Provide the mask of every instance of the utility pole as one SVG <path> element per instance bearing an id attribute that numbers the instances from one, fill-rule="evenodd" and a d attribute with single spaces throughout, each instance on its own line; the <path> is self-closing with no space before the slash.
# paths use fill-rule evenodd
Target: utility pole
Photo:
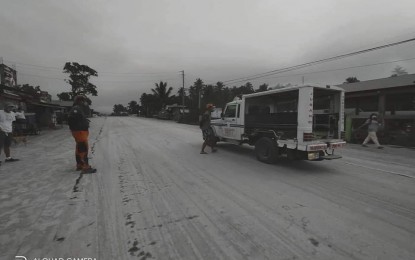
<path id="1" fill-rule="evenodd" d="M 185 103 L 185 95 L 184 80 L 184 70 L 183 70 L 179 72 L 183 73 L 182 74 L 182 104 L 184 107 Z"/>

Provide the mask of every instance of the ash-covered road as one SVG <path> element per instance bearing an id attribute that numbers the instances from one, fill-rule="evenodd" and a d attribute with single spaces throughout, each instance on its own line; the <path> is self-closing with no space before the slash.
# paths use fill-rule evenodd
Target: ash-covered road
<path id="1" fill-rule="evenodd" d="M 90 140 L 92 164 L 98 168 L 98 174 L 80 176 L 74 169 L 74 143 L 68 129 L 63 129 L 45 132 L 40 136 L 32 137 L 28 145 L 13 147 L 12 152 L 23 161 L 0 165 L 0 259 L 13 259 L 17 256 L 24 256 L 28 259 L 52 257 L 60 258 L 134 259 L 415 259 L 415 151 L 410 149 L 387 147 L 383 150 L 350 145 L 339 153 L 345 157 L 339 160 L 316 162 L 282 160 L 273 166 L 257 162 L 251 147 L 219 144 L 219 152 L 200 156 L 201 134 L 197 126 L 182 125 L 169 121 L 131 117 L 93 118 Z"/>

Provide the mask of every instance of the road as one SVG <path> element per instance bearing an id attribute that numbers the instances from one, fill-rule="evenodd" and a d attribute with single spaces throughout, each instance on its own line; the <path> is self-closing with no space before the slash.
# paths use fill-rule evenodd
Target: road
<path id="1" fill-rule="evenodd" d="M 202 135 L 197 127 L 161 120 L 131 117 L 93 118 L 90 139 L 92 164 L 98 168 L 98 174 L 80 175 L 74 168 L 74 143 L 67 128 L 45 131 L 40 136 L 30 137 L 27 147 L 22 144 L 12 147 L 12 153 L 22 161 L 12 163 L 3 163 L 0 167 L 0 259 L 12 259 L 16 256 L 24 256 L 28 259 L 51 257 L 59 258 L 137 259 L 415 259 L 415 149 L 388 147 L 382 150 L 351 145 L 341 151 L 342 159 L 318 162 L 280 160 L 277 164 L 270 165 L 257 162 L 251 147 L 220 143 L 218 153 L 199 154 Z"/>

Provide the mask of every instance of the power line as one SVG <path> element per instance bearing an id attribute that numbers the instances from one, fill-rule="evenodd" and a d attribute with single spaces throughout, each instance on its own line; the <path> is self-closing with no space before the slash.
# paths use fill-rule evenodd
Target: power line
<path id="1" fill-rule="evenodd" d="M 177 78 L 159 79 L 155 80 L 137 81 L 113 81 L 103 80 L 92 78 L 94 79 L 90 79 L 93 81 L 107 83 L 145 83 L 157 81 L 161 81 L 174 80 L 180 80 Z"/>
<path id="2" fill-rule="evenodd" d="M 373 51 L 398 45 L 410 42 L 415 41 L 415 37 L 410 39 L 406 40 L 388 44 L 371 48 L 353 52 L 328 58 L 318 60 L 297 65 L 283 68 L 269 71 L 267 72 L 256 74 L 250 76 L 233 79 L 231 80 L 223 81 L 224 85 L 234 84 L 268 76 L 281 73 L 299 69 L 307 67 L 318 64 L 345 58 Z"/>
<path id="3" fill-rule="evenodd" d="M 294 74 L 284 75 L 275 77 L 271 77 L 272 79 L 277 78 L 295 76 L 307 75 L 312 74 L 328 72 L 334 71 L 338 71 L 355 68 L 367 67 L 386 64 L 399 62 L 406 61 L 415 60 L 415 58 L 409 58 L 407 59 L 403 59 L 391 61 L 375 63 L 363 65 L 353 66 L 335 69 L 326 70 L 320 71 L 309 72 Z M 154 82 L 154 80 L 136 81 L 118 81 L 104 80 L 92 78 L 91 81 L 96 81 L 102 83 L 143 83 Z M 65 81 L 65 79 L 61 78 L 57 78 L 46 76 L 40 75 L 36 75 L 25 73 L 19 72 L 20 75 L 22 75 L 42 78 L 60 80 Z M 172 80 L 180 80 L 177 78 L 168 78 L 166 79 L 159 79 L 163 81 Z M 268 75 L 266 76 L 260 78 L 267 78 L 274 75 Z M 186 79 L 185 85 L 188 84 Z M 238 83 L 239 82 L 235 82 L 234 84 Z M 252 80 L 256 80 L 258 79 L 254 79 Z"/>
<path id="4" fill-rule="evenodd" d="M 408 59 L 404 59 L 391 61 L 378 63 L 369 64 L 356 66 L 347 67 L 335 69 L 326 70 L 320 71 L 308 72 L 295 74 L 283 75 L 275 77 L 271 77 L 271 79 L 278 78 L 286 77 L 297 76 L 313 74 L 322 73 L 327 72 L 338 71 L 355 68 L 368 67 L 373 66 L 386 64 L 399 62 L 404 61 L 415 60 L 415 58 L 410 58 Z M 270 76 L 265 76 L 268 77 Z"/>

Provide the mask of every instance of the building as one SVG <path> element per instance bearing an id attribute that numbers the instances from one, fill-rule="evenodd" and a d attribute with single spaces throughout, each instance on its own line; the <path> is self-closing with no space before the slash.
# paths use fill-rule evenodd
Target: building
<path id="1" fill-rule="evenodd" d="M 4 108 L 5 103 L 12 103 L 16 107 L 21 107 L 25 111 L 26 117 L 32 117 L 34 118 L 29 120 L 39 128 L 46 127 L 55 127 L 58 123 L 57 114 L 62 112 L 66 108 L 56 104 L 52 103 L 50 99 L 51 97 L 47 92 L 43 91 L 36 91 L 28 92 L 23 90 L 16 86 L 11 87 L 7 85 L 0 84 L 0 109 Z"/>
<path id="2" fill-rule="evenodd" d="M 361 142 L 366 135 L 365 131 L 356 130 L 372 113 L 376 113 L 380 120 L 384 122 L 384 129 L 378 134 L 381 143 L 388 144 L 411 146 L 415 147 L 415 74 L 408 74 L 399 76 L 372 80 L 353 83 L 345 83 L 339 86 L 346 90 L 345 101 L 346 125 L 346 140 L 350 142 Z"/>
<path id="3" fill-rule="evenodd" d="M 0 84 L 3 85 L 10 87 L 15 87 L 17 84 L 17 73 L 15 69 L 8 66 L 4 64 L 0 64 Z"/>
<path id="4" fill-rule="evenodd" d="M 62 124 L 67 123 L 68 119 L 67 117 L 69 112 L 73 105 L 73 101 L 66 101 L 56 100 L 52 100 L 51 103 L 60 107 L 61 109 L 61 110 L 56 112 L 57 124 Z"/>

